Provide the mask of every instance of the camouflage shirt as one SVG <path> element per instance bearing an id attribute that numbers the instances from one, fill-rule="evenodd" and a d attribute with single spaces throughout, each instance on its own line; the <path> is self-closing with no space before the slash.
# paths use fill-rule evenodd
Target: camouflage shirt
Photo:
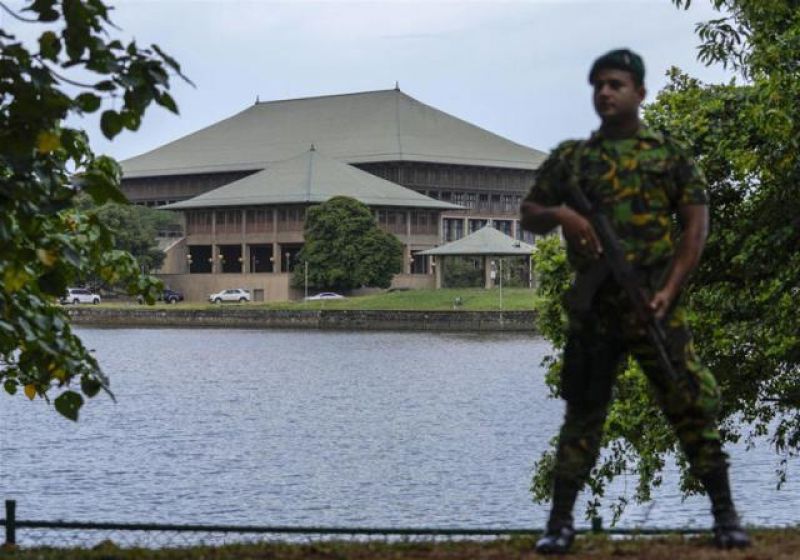
<path id="1" fill-rule="evenodd" d="M 556 148 L 538 170 L 535 181 L 526 199 L 544 206 L 570 205 L 568 186 L 573 174 L 577 174 L 578 184 L 596 209 L 608 216 L 630 262 L 642 267 L 661 264 L 671 258 L 674 252 L 673 216 L 679 206 L 687 204 L 707 204 L 704 177 L 697 166 L 676 142 L 642 126 L 635 137 L 619 140 L 606 139 L 597 131 L 585 143 L 573 140 L 562 143 Z M 584 270 L 591 260 L 568 248 L 570 262 L 578 270 Z"/>

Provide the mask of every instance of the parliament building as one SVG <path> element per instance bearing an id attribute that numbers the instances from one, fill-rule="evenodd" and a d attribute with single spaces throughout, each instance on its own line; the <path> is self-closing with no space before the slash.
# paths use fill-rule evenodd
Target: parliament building
<path id="1" fill-rule="evenodd" d="M 421 252 L 461 238 L 487 225 L 517 239 L 532 243 L 531 236 L 519 228 L 518 208 L 545 153 L 513 142 L 418 101 L 398 89 L 256 103 L 237 114 L 146 153 L 123 161 L 123 190 L 131 202 L 180 212 L 184 220 L 181 235 L 162 242 L 168 257 L 158 276 L 168 285 L 185 293 L 188 300 L 203 300 L 210 292 L 236 287 L 249 289 L 255 300 L 286 300 L 297 296 L 288 283 L 303 241 L 305 209 L 339 194 L 356 198 L 371 208 L 380 227 L 398 237 L 405 247 L 405 270 L 395 278 L 393 285 L 405 287 L 434 287 L 434 260 Z"/>

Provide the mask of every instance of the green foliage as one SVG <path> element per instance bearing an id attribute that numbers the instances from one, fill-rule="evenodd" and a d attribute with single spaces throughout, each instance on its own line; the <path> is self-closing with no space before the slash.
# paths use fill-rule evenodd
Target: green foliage
<path id="1" fill-rule="evenodd" d="M 99 219 L 113 234 L 115 248 L 129 253 L 135 257 L 141 270 L 148 272 L 158 269 L 163 263 L 166 254 L 157 247 L 157 238 L 159 231 L 167 229 L 177 223 L 177 216 L 171 212 L 149 208 L 142 206 L 109 202 L 98 207 L 93 207 L 90 200 L 86 197 L 80 197 L 81 201 L 80 206 L 84 208 L 84 202 L 89 202 L 85 209 L 97 215 Z"/>
<path id="2" fill-rule="evenodd" d="M 136 130 L 145 111 L 154 102 L 175 112 L 174 103 L 167 93 L 170 71 L 181 74 L 177 63 L 154 46 L 144 49 L 112 39 L 108 8 L 98 0 L 37 0 L 24 8 L 25 17 L 0 4 L 12 18 L 44 28 L 33 51 L 6 31 L 0 29 L 0 255 L 0 383 L 12 395 L 21 387 L 28 398 L 48 398 L 55 391 L 55 410 L 75 421 L 84 398 L 69 386 L 79 380 L 82 394 L 90 398 L 107 385 L 98 364 L 71 330 L 66 313 L 55 302 L 67 287 L 87 277 L 97 277 L 108 283 L 124 285 L 130 293 L 140 293 L 152 299 L 158 284 L 155 279 L 140 276 L 138 262 L 128 253 L 115 249 L 111 232 L 96 214 L 84 212 L 75 205 L 76 192 L 84 190 L 96 205 L 126 200 L 119 189 L 120 168 L 113 159 L 92 153 L 85 131 L 62 125 L 67 118 L 96 112 L 108 105 L 101 118 L 102 133 L 110 139 L 123 129 Z M 89 85 L 70 78 L 76 73 L 95 81 Z"/>
<path id="3" fill-rule="evenodd" d="M 746 78 L 744 84 L 705 85 L 673 68 L 669 73 L 670 83 L 644 111 L 647 124 L 683 140 L 708 177 L 712 228 L 701 265 L 685 295 L 694 313 L 690 318 L 701 356 L 719 380 L 723 397 L 721 415 L 723 437 L 730 442 L 767 435 L 777 453 L 778 483 L 785 481 L 786 458 L 800 451 L 800 316 L 796 308 L 800 287 L 800 120 L 800 75 L 796 69 L 800 54 L 800 7 L 797 2 L 770 0 L 714 0 L 715 7 L 723 7 L 732 16 L 698 25 L 701 60 L 733 66 Z M 682 488 L 686 493 L 698 490 L 696 482 L 689 477 L 670 428 L 648 398 L 646 383 L 633 364 L 629 364 L 617 387 L 617 396 L 606 424 L 603 458 L 592 473 L 590 513 L 601 502 L 607 482 L 621 472 L 637 472 L 639 480 L 634 499 L 648 500 L 651 488 L 660 484 L 665 454 L 675 451 L 682 467 Z M 566 284 L 561 253 L 544 247 L 543 257 L 538 263 L 540 329 L 558 349 L 564 346 L 563 322 L 557 304 Z M 546 499 L 553 451 L 540 458 L 532 487 L 535 499 Z M 546 362 L 550 387 L 556 389 L 559 365 L 551 356 Z M 624 495 L 613 507 L 620 514 L 627 500 Z M 675 5 L 687 5 L 688 1 L 674 0 Z"/>
<path id="4" fill-rule="evenodd" d="M 305 263 L 308 262 L 308 284 L 310 288 L 346 291 L 364 286 L 388 288 L 393 276 L 402 271 L 403 246 L 397 238 L 379 228 L 370 209 L 365 205 L 349 197 L 339 196 L 310 208 L 307 213 L 304 234 L 305 244 L 298 256 L 298 263 L 292 280 L 293 286 L 302 287 L 305 281 Z"/>
<path id="5" fill-rule="evenodd" d="M 485 286 L 484 270 L 483 270 L 480 258 L 460 256 L 447 256 L 438 258 L 442 261 L 442 282 L 444 287 L 448 288 L 469 287 L 476 288 Z"/>

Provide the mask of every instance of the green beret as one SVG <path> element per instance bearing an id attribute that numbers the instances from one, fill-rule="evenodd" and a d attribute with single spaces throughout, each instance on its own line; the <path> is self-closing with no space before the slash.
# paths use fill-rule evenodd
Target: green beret
<path id="1" fill-rule="evenodd" d="M 644 64 L 641 56 L 628 49 L 617 49 L 608 52 L 596 59 L 593 64 L 589 73 L 589 83 L 593 84 L 595 73 L 602 69 L 616 69 L 629 72 L 633 75 L 635 84 L 639 86 L 643 84 L 645 72 Z"/>

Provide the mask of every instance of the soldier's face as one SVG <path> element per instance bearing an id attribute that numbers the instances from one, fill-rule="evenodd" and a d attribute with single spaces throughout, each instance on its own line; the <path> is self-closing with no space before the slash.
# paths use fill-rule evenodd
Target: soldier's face
<path id="1" fill-rule="evenodd" d="M 604 123 L 611 123 L 624 121 L 638 116 L 639 107 L 645 96 L 645 90 L 643 86 L 637 86 L 634 82 L 633 76 L 627 71 L 615 69 L 600 69 L 595 73 L 593 85 L 593 101 L 596 112 Z"/>

